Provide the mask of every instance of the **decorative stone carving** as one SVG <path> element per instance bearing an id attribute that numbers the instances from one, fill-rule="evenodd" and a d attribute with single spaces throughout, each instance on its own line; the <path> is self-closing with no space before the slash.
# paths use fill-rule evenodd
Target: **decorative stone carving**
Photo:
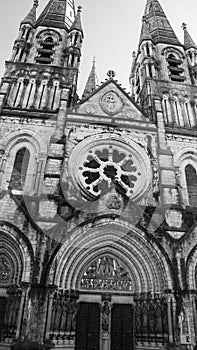
<path id="1" fill-rule="evenodd" d="M 132 282 L 128 272 L 122 264 L 115 259 L 109 256 L 103 256 L 97 260 L 93 261 L 85 272 L 82 278 L 81 283 L 81 289 L 95 290 L 97 289 L 102 290 L 109 290 L 132 291 Z"/>
<path id="2" fill-rule="evenodd" d="M 0 285 L 3 284 L 9 284 L 11 276 L 11 267 L 9 261 L 5 258 L 7 257 L 2 256 L 1 258 L 0 256 Z"/>
<path id="3" fill-rule="evenodd" d="M 112 194 L 110 194 L 107 199 L 106 201 L 106 205 L 108 209 L 113 209 L 118 210 L 120 209 L 122 205 L 122 201 L 120 200 L 119 196 L 114 193 Z"/>
<path id="4" fill-rule="evenodd" d="M 111 311 L 109 305 L 110 304 L 106 301 L 104 301 L 102 308 L 102 329 L 103 331 L 108 332 L 109 330 L 109 320 Z"/>
<path id="5" fill-rule="evenodd" d="M 123 107 L 123 103 L 121 99 L 115 91 L 110 91 L 106 93 L 102 96 L 102 97 L 100 101 L 101 109 L 102 107 L 103 111 L 107 113 L 108 114 L 112 115 L 117 113 L 120 112 Z"/>
<path id="6" fill-rule="evenodd" d="M 87 138 L 80 143 L 74 150 L 71 155 L 68 162 L 69 175 L 78 191 L 80 187 L 81 194 L 88 200 L 96 200 L 99 196 L 110 192 L 114 187 L 129 198 L 135 199 L 142 196 L 148 188 L 151 180 L 151 174 L 150 161 L 144 150 L 138 145 L 132 141 L 126 144 L 115 135 L 101 134 L 97 134 L 96 136 Z"/>

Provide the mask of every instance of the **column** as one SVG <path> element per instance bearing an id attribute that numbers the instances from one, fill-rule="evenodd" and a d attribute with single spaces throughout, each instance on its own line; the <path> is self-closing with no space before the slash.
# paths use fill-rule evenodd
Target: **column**
<path id="1" fill-rule="evenodd" d="M 19 339 L 20 335 L 21 327 L 21 325 L 23 321 L 23 313 L 25 305 L 26 297 L 28 290 L 30 286 L 30 284 L 25 282 L 22 282 L 21 286 L 22 292 L 21 298 L 19 311 L 18 316 L 17 323 L 16 338 L 17 339 Z"/>
<path id="2" fill-rule="evenodd" d="M 56 130 L 55 131 L 54 137 L 60 139 L 64 132 L 65 122 L 65 113 L 67 106 L 69 94 L 69 89 L 65 86 L 63 86 L 62 89 L 60 101 L 60 105 L 57 118 Z"/>
<path id="3" fill-rule="evenodd" d="M 103 295 L 102 297 L 101 316 L 102 342 L 102 350 L 110 350 L 110 342 L 111 324 L 111 296 L 109 295 Z"/>
<path id="4" fill-rule="evenodd" d="M 197 126 L 197 118 L 196 109 L 196 105 L 195 101 L 191 101 L 191 111 L 192 109 L 193 118 L 192 118 L 194 122 L 194 126 Z"/>
<path id="5" fill-rule="evenodd" d="M 46 325 L 44 338 L 47 339 L 49 339 L 50 332 L 51 320 L 52 312 L 52 308 L 54 292 L 55 292 L 57 288 L 58 287 L 54 285 L 50 285 L 49 287 L 48 285 L 48 299 L 47 310 Z"/>
<path id="6" fill-rule="evenodd" d="M 24 79 L 23 84 L 23 86 L 19 102 L 17 107 L 22 107 L 23 102 L 25 95 L 27 86 L 29 82 L 29 81 L 28 79 Z"/>
<path id="7" fill-rule="evenodd" d="M 174 98 L 170 97 L 169 100 L 170 105 L 171 109 L 172 122 L 173 124 L 177 124 L 177 123 L 174 110 L 174 100 L 175 102 Z"/>
<path id="8" fill-rule="evenodd" d="M 49 106 L 50 101 L 51 93 L 53 85 L 52 81 L 49 81 L 47 85 L 46 97 L 45 101 L 43 105 L 43 108 L 49 110 L 47 109 L 51 109 L 50 104 Z"/>
<path id="9" fill-rule="evenodd" d="M 173 300 L 172 295 L 168 295 L 167 300 L 167 305 L 168 321 L 169 337 L 169 343 L 174 343 L 174 339 L 173 322 Z"/>
<path id="10" fill-rule="evenodd" d="M 40 159 L 37 165 L 37 169 L 36 173 L 35 180 L 33 187 L 36 195 L 37 193 L 38 195 L 40 180 L 43 167 L 43 164 L 44 160 Z M 44 155 L 44 159 L 46 159 L 46 155 Z"/>
<path id="11" fill-rule="evenodd" d="M 188 115 L 186 114 L 185 105 L 185 101 L 181 99 L 180 101 L 181 111 L 183 113 L 180 113 L 180 125 L 182 126 L 186 125 L 184 126 L 190 126 L 190 121 L 188 119 Z"/>
<path id="12" fill-rule="evenodd" d="M 2 79 L 2 84 L 0 90 L 0 111 L 1 111 L 4 105 L 4 101 L 5 97 L 7 94 L 9 90 L 10 82 L 5 80 L 5 78 Z"/>
<path id="13" fill-rule="evenodd" d="M 33 100 L 32 105 L 31 104 L 30 108 L 36 108 L 36 104 L 38 95 L 38 91 L 41 83 L 41 80 L 36 80 L 35 85 L 36 83 L 36 86 Z"/>

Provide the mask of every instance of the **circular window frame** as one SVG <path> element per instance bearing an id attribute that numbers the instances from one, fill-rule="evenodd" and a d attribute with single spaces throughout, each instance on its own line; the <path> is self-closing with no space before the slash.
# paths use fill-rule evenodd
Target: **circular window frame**
<path id="1" fill-rule="evenodd" d="M 87 155 L 90 150 L 100 146 L 107 146 L 114 145 L 126 152 L 131 154 L 134 160 L 134 166 L 138 165 L 137 166 L 137 172 L 140 173 L 140 180 L 137 180 L 133 189 L 133 193 L 128 197 L 131 199 L 136 201 L 141 199 L 147 191 L 151 183 L 152 173 L 150 160 L 144 149 L 141 148 L 138 144 L 131 140 L 127 140 L 127 142 L 121 137 L 117 135 L 111 134 L 105 133 L 107 134 L 98 134 L 87 138 L 79 143 L 75 148 L 69 158 L 68 163 L 68 176 L 72 179 L 74 187 L 76 188 L 76 190 L 81 192 L 82 196 L 88 200 L 96 200 L 100 194 L 96 196 L 92 195 L 84 186 L 84 184 L 81 178 L 81 173 L 79 169 L 80 167 L 87 158 Z"/>

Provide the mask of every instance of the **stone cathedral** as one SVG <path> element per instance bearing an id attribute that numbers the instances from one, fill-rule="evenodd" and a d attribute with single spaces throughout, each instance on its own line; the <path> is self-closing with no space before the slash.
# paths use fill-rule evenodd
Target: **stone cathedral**
<path id="1" fill-rule="evenodd" d="M 21 349 L 98 350 L 133 350 L 196 349 L 197 333 L 197 47 L 183 23 L 184 41 L 180 42 L 172 28 L 158 0 L 146 0 L 138 49 L 134 52 L 130 78 L 131 94 L 126 93 L 116 79 L 114 70 L 110 70 L 104 83 L 97 84 L 96 66 L 94 61 L 82 96 L 78 97 L 77 88 L 84 34 L 81 19 L 81 7 L 75 8 L 74 0 L 50 0 L 41 14 L 37 15 L 38 0 L 34 0 L 32 7 L 20 24 L 10 60 L 5 62 L 5 71 L 0 88 L 0 350 Z"/>

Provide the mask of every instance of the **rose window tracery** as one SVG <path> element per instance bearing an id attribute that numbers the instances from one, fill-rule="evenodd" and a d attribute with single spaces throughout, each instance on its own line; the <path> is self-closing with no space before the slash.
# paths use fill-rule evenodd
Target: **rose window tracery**
<path id="1" fill-rule="evenodd" d="M 112 184 L 118 184 L 126 193 L 129 197 L 133 192 L 134 184 L 141 175 L 141 174 L 134 165 L 134 161 L 132 155 L 125 151 L 123 152 L 116 147 L 110 146 L 105 148 L 101 146 L 89 151 L 83 165 L 79 168 L 81 175 L 82 182 L 85 188 L 93 194 L 93 195 L 98 196 L 101 192 L 105 192 L 109 189 Z"/>
<path id="2" fill-rule="evenodd" d="M 81 289 L 92 290 L 97 290 L 95 289 L 104 290 L 132 291 L 132 282 L 129 273 L 123 265 L 116 259 L 109 256 L 103 256 L 96 260 L 94 260 L 86 270 L 81 280 L 81 286 L 80 284 Z"/>
<path id="3" fill-rule="evenodd" d="M 115 135 L 103 134 L 100 134 L 86 138 L 76 146 L 69 159 L 68 167 L 69 171 L 69 178 L 71 178 L 76 189 L 79 190 L 84 197 L 89 200 L 94 200 L 98 198 L 102 195 L 112 191 L 114 188 L 124 194 L 128 197 L 134 200 L 142 197 L 147 190 L 151 180 L 151 170 L 150 161 L 144 150 L 134 142 L 131 141 L 128 143 L 123 139 Z"/>

